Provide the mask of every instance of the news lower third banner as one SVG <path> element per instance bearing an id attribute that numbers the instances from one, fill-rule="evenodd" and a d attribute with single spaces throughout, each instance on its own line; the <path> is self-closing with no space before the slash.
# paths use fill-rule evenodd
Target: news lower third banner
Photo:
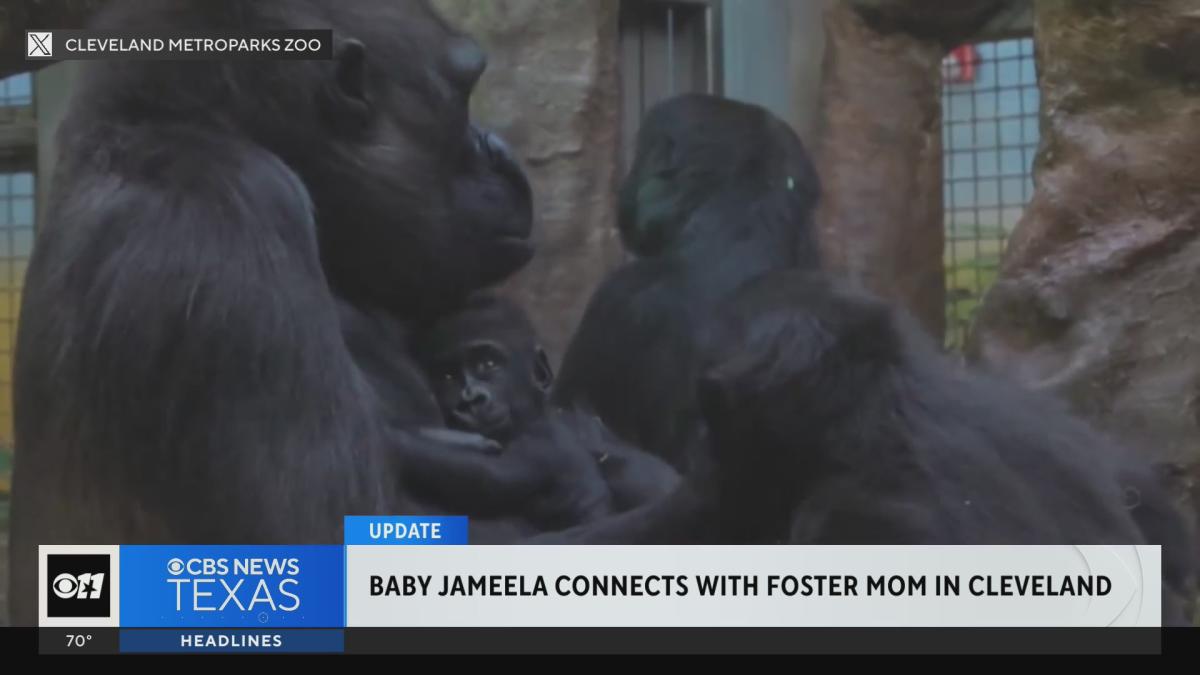
<path id="1" fill-rule="evenodd" d="M 40 622 L 43 648 L 85 651 L 95 636 L 115 635 L 113 649 L 125 652 L 348 652 L 346 638 L 360 629 L 418 630 L 427 638 L 440 631 L 508 629 L 529 636 L 533 630 L 778 629 L 1155 628 L 1161 626 L 1161 548 L 1146 546 L 470 546 L 466 518 L 347 517 L 344 546 L 40 546 Z M 57 643 L 47 646 L 47 628 Z"/>

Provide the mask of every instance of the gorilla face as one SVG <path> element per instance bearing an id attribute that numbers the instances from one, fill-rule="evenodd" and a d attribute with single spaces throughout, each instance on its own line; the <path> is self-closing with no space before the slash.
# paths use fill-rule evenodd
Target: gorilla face
<path id="1" fill-rule="evenodd" d="M 473 241 L 463 243 L 464 249 L 476 244 L 475 268 L 477 280 L 473 287 L 487 286 L 503 280 L 529 262 L 534 252 L 529 239 L 532 223 L 532 198 L 530 185 L 508 146 L 496 135 L 472 127 L 469 132 L 468 165 L 454 178 L 453 207 L 454 219 L 464 228 L 463 232 Z"/>
<path id="2" fill-rule="evenodd" d="M 365 298 L 409 314 L 437 311 L 474 290 L 502 281 L 531 260 L 532 196 L 528 180 L 504 141 L 470 123 L 468 101 L 488 62 L 476 41 L 451 29 L 425 2 L 370 3 L 370 11 L 339 13 L 362 20 L 334 32 L 343 37 L 319 89 L 319 111 L 332 139 L 320 156 L 310 156 L 303 170 L 317 209 L 324 262 L 333 285 L 352 298 Z"/>
<path id="3" fill-rule="evenodd" d="M 472 296 L 463 310 L 438 318 L 418 332 L 413 340 L 414 352 L 429 378 L 446 424 L 452 429 L 476 433 L 505 444 L 521 434 L 530 424 L 545 413 L 545 401 L 555 378 L 548 359 L 524 310 L 511 301 L 485 294 Z"/>
<path id="4" fill-rule="evenodd" d="M 550 377 L 544 353 L 537 349 L 530 353 L 511 349 L 502 342 L 488 339 L 464 341 L 451 345 L 435 359 L 430 373 L 435 394 L 449 428 L 476 433 L 501 443 L 508 443 L 533 420 L 542 414 Z"/>
<path id="5" fill-rule="evenodd" d="M 693 213 L 716 194 L 737 190 L 743 195 L 742 205 L 753 203 L 757 195 L 775 190 L 793 192 L 803 214 L 815 204 L 819 187 L 815 169 L 802 143 L 789 126 L 760 107 L 707 95 L 687 94 L 661 103 L 649 112 L 639 133 L 634 165 L 621 186 L 619 202 L 619 228 L 625 247 L 644 258 L 662 254 L 676 244 Z"/>

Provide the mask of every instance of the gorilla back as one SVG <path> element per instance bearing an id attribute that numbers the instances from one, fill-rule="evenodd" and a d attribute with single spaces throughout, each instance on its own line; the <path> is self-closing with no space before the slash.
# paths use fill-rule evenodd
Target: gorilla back
<path id="1" fill-rule="evenodd" d="M 386 427 L 380 401 L 347 350 L 339 324 L 338 305 L 379 306 L 406 318 L 433 312 L 507 276 L 529 261 L 530 187 L 500 141 L 470 125 L 466 101 L 487 60 L 475 42 L 453 30 L 423 2 L 131 0 L 109 4 L 95 27 L 109 29 L 239 30 L 330 27 L 338 38 L 333 61 L 219 62 L 90 62 L 59 133 L 62 155 L 53 180 L 49 211 L 28 271 L 15 368 L 16 444 L 12 516 L 13 622 L 32 625 L 36 617 L 37 545 L 59 543 L 337 543 L 344 514 L 416 512 L 396 486 L 394 435 Z M 413 401 L 392 401 L 394 420 L 420 422 L 432 409 L 430 393 L 417 391 Z"/>
<path id="2" fill-rule="evenodd" d="M 1179 604 L 1194 581 L 1195 561 L 1189 528 L 1150 468 L 1067 413 L 1057 402 L 953 365 L 911 321 L 882 302 L 812 274 L 784 273 L 753 281 L 727 303 L 703 337 L 705 367 L 698 392 L 715 450 L 728 474 L 725 485 L 740 494 L 724 496 L 748 511 L 726 510 L 720 517 L 735 519 L 746 542 L 783 541 L 805 545 L 925 544 L 934 545 L 1163 545 L 1165 617 L 1181 622 Z"/>
<path id="3" fill-rule="evenodd" d="M 635 163 L 621 190 L 619 226 L 624 243 L 639 258 L 616 271 L 597 291 L 567 352 L 555 392 L 558 404 L 592 410 L 625 440 L 667 459 L 678 468 L 687 469 L 686 447 L 691 447 L 699 424 L 693 396 L 696 367 L 693 337 L 715 305 L 745 281 L 775 269 L 816 266 L 818 254 L 810 216 L 819 194 L 818 178 L 799 137 L 784 123 L 758 107 L 702 95 L 686 95 L 659 105 L 648 114 L 639 136 Z"/>

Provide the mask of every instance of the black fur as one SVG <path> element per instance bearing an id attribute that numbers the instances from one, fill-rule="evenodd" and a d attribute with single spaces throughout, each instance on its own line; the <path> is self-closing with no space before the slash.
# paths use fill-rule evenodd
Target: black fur
<path id="1" fill-rule="evenodd" d="M 339 302 L 339 310 L 344 340 L 354 362 L 371 386 L 390 425 L 395 428 L 435 426 L 441 422 L 441 413 L 425 374 L 411 354 L 413 330 L 397 317 L 389 312 L 377 309 L 371 310 L 357 308 L 345 302 Z"/>
<path id="2" fill-rule="evenodd" d="M 906 544 L 1110 545 L 1156 544 L 1164 546 L 1165 622 L 1184 623 L 1179 598 L 1186 597 L 1196 570 L 1188 529 L 1153 472 L 1046 398 L 956 367 L 905 317 L 877 300 L 810 274 L 794 272 L 763 277 L 732 297 L 703 338 L 705 367 L 698 394 L 712 434 L 713 449 L 725 466 L 724 503 L 741 505 L 721 512 L 725 532 L 739 532 L 741 541 L 805 544 Z"/>
<path id="3" fill-rule="evenodd" d="M 436 458 L 441 447 L 404 430 L 431 421 L 436 412 L 401 348 L 389 367 L 406 374 L 404 384 L 380 395 L 352 355 L 343 336 L 376 329 L 371 312 L 382 308 L 405 321 L 457 305 L 470 292 L 503 279 L 529 261 L 530 197 L 528 184 L 501 142 L 468 124 L 467 100 L 483 61 L 475 44 L 449 27 L 423 2 L 308 0 L 127 0 L 109 4 L 94 26 L 107 29 L 204 29 L 332 28 L 338 41 L 335 61 L 217 62 L 89 62 L 59 134 L 60 160 L 26 282 L 15 368 L 16 446 L 12 514 L 12 611 L 15 625 L 32 625 L 36 619 L 37 544 L 140 543 L 338 543 L 344 514 L 421 513 L 396 477 L 397 456 L 409 452 Z"/>
<path id="4" fill-rule="evenodd" d="M 511 541 L 512 533 L 531 535 L 586 523 L 657 500 L 675 489 L 679 475 L 665 462 L 621 443 L 594 417 L 574 411 L 546 410 L 546 399 L 554 377 L 528 316 L 515 303 L 489 295 L 478 295 L 462 310 L 439 318 L 419 332 L 416 351 L 436 393 L 446 422 L 458 432 L 479 433 L 497 442 L 494 449 L 465 439 L 466 447 L 450 451 L 428 467 L 410 462 L 404 477 L 430 499 L 471 516 L 471 541 L 482 543 Z"/>
<path id="5" fill-rule="evenodd" d="M 640 134 L 635 164 L 621 191 L 620 230 L 627 248 L 640 257 L 615 272 L 594 295 L 565 358 L 555 398 L 562 406 L 583 406 L 595 411 L 620 437 L 687 470 L 689 461 L 682 449 L 693 446 L 699 427 L 693 392 L 697 368 L 693 337 L 715 305 L 745 281 L 775 269 L 816 266 L 817 252 L 811 217 L 820 186 L 802 143 L 786 125 L 761 108 L 705 96 L 687 95 L 660 105 L 648 115 Z"/>
<path id="6" fill-rule="evenodd" d="M 404 477 L 415 495 L 470 517 L 470 540 L 476 544 L 513 543 L 516 539 L 605 521 L 614 515 L 666 499 L 680 484 L 679 475 L 666 463 L 620 442 L 593 417 L 572 411 L 551 411 L 534 422 L 502 450 L 467 444 L 442 450 L 440 455 L 429 457 L 429 463 L 416 460 L 410 448 L 405 453 Z"/>

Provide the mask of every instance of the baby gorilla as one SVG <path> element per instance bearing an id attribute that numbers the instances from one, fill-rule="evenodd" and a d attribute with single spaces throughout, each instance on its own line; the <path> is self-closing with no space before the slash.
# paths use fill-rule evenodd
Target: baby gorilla
<path id="1" fill-rule="evenodd" d="M 533 326 L 524 312 L 513 304 L 488 296 L 479 296 L 472 299 L 464 310 L 434 323 L 418 340 L 419 359 L 430 378 L 432 387 L 448 428 L 478 434 L 505 446 L 535 421 L 545 415 L 546 401 L 554 378 L 545 350 L 539 345 Z"/>
<path id="2" fill-rule="evenodd" d="M 547 401 L 555 377 L 527 314 L 511 302 L 481 294 L 473 298 L 463 310 L 431 323 L 417 338 L 417 357 L 428 375 L 448 430 L 425 432 L 462 445 L 439 471 L 434 484 L 444 491 L 439 496 L 465 509 L 472 518 L 472 541 L 493 538 L 498 541 L 577 525 L 638 506 L 668 494 L 676 485 L 680 477 L 667 463 L 622 443 L 593 416 L 576 411 L 548 410 Z M 491 445 L 478 443 L 479 436 L 491 440 Z"/>

